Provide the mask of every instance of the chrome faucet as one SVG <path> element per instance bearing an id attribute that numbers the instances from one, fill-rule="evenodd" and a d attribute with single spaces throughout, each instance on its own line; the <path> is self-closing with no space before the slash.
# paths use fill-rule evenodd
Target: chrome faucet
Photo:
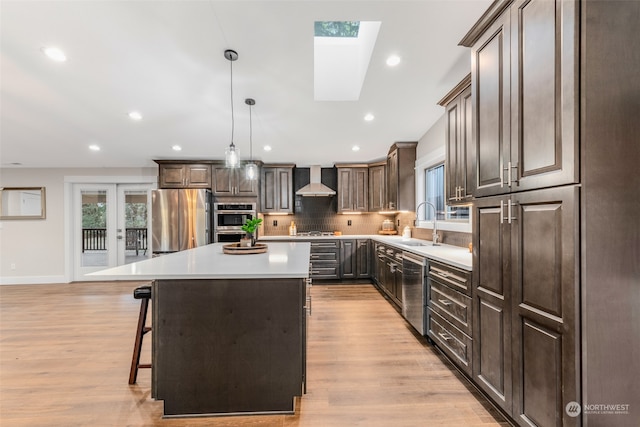
<path id="1" fill-rule="evenodd" d="M 434 212 L 434 218 L 433 222 L 434 222 L 432 238 L 432 245 L 435 246 L 439 245 L 439 237 L 437 233 L 437 211 L 435 206 L 432 202 L 424 201 L 417 205 L 416 212 L 416 217 L 414 223 L 417 227 L 419 220 L 419 208 L 423 205 L 427 205 L 432 207 Z M 426 207 L 425 209 L 425 221 L 426 219 Z"/>

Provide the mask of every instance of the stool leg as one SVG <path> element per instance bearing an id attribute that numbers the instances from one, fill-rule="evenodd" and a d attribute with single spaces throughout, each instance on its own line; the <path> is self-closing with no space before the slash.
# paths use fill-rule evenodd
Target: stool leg
<path id="1" fill-rule="evenodd" d="M 140 360 L 142 344 L 142 340 L 145 333 L 145 327 L 148 307 L 149 301 L 148 299 L 141 300 L 141 304 L 138 323 L 135 340 L 131 366 L 129 380 L 129 384 L 134 384 L 137 378 L 138 368 L 140 364 Z"/>

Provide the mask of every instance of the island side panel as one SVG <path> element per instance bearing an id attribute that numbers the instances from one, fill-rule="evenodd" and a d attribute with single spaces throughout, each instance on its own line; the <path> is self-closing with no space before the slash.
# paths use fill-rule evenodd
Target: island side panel
<path id="1" fill-rule="evenodd" d="M 293 397 L 301 395 L 304 364 L 303 356 L 304 336 L 303 325 L 305 289 L 304 279 L 238 279 L 234 280 L 156 280 L 153 285 L 154 331 L 154 388 L 156 398 L 164 400 L 164 412 L 166 416 L 177 415 L 270 412 L 293 412 Z"/>

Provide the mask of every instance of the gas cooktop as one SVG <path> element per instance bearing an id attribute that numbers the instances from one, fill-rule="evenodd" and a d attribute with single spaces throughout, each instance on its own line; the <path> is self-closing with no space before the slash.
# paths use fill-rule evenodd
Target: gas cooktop
<path id="1" fill-rule="evenodd" d="M 329 231 L 331 232 L 311 231 L 303 231 L 301 232 L 297 232 L 297 236 L 304 236 L 302 237 L 311 236 L 333 236 L 335 232 Z"/>

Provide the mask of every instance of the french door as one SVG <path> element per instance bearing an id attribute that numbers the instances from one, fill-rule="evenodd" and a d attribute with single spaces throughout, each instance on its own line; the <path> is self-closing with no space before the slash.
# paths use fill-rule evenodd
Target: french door
<path id="1" fill-rule="evenodd" d="M 101 280 L 86 274 L 146 259 L 151 256 L 151 216 L 150 207 L 152 184 L 79 184 L 73 184 L 73 203 L 74 281 Z"/>

